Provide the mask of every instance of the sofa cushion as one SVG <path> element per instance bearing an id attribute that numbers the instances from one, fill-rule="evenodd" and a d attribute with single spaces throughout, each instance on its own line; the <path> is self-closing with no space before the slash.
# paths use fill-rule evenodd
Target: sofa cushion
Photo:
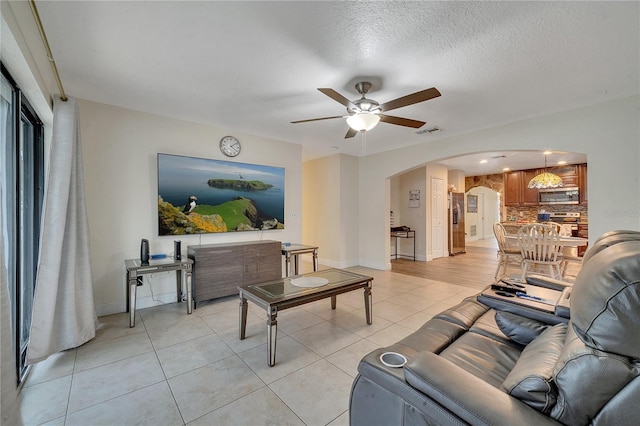
<path id="1" fill-rule="evenodd" d="M 397 343 L 412 349 L 417 352 L 426 351 L 437 353 L 441 351 L 458 338 L 461 334 L 465 333 L 465 329 L 459 325 L 439 319 L 432 319 L 423 325 L 423 326 Z"/>
<path id="2" fill-rule="evenodd" d="M 574 284 L 571 302 L 571 319 L 575 332 L 585 344 L 598 350 L 615 353 L 636 359 L 640 358 L 640 309 L 640 255 L 640 240 L 620 242 L 605 248 L 585 262 Z"/>
<path id="3" fill-rule="evenodd" d="M 557 396 L 557 391 L 553 383 L 553 375 L 554 367 L 561 353 L 567 330 L 567 324 L 559 324 L 545 330 L 524 349 L 514 367 L 504 380 L 502 387 L 506 392 L 532 407 L 547 414 L 555 404 Z"/>
<path id="4" fill-rule="evenodd" d="M 512 340 L 522 345 L 527 345 L 548 328 L 548 325 L 536 320 L 530 319 L 513 313 L 498 311 L 495 315 L 496 322 L 500 330 L 508 337 Z"/>
<path id="5" fill-rule="evenodd" d="M 640 240 L 640 231 L 624 230 L 617 230 L 605 233 L 598 237 L 591 248 L 583 255 L 583 263 L 587 262 L 592 257 L 608 247 L 612 246 L 621 242 L 630 241 L 636 241 Z"/>
<path id="6" fill-rule="evenodd" d="M 440 353 L 441 357 L 450 361 L 458 367 L 485 381 L 498 389 L 514 366 L 521 353 L 521 346 L 505 343 L 478 333 L 466 332 L 453 342 Z"/>
<path id="7" fill-rule="evenodd" d="M 439 319 L 456 324 L 465 329 L 468 330 L 476 321 L 479 318 L 489 310 L 487 306 L 478 302 L 476 296 L 472 296 L 463 300 L 461 303 L 434 316 L 435 319 Z"/>
<path id="8" fill-rule="evenodd" d="M 584 344 L 576 334 L 575 328 L 569 325 L 562 351 L 554 369 L 554 381 L 558 390 L 558 397 L 556 405 L 552 408 L 550 415 L 557 420 L 566 424 L 591 424 L 600 413 L 609 410 L 608 406 L 616 395 L 628 388 L 630 384 L 640 376 L 640 372 L 636 362 L 626 357 L 598 350 Z M 631 406 L 615 405 L 615 408 L 626 412 L 625 416 L 629 419 L 640 419 L 640 405 L 636 403 Z M 631 399 L 639 402 L 637 385 L 631 392 L 636 394 Z M 627 422 L 617 424 L 638 424 L 638 421 L 631 423 Z"/>

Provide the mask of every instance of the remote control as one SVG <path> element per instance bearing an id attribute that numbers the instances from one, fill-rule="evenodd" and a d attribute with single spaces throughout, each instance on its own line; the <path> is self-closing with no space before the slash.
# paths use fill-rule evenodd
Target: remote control
<path id="1" fill-rule="evenodd" d="M 526 290 L 523 288 L 516 287 L 511 285 L 505 284 L 496 283 L 491 285 L 491 289 L 494 290 L 498 291 L 502 291 L 514 294 L 518 292 L 526 294 Z"/>
<path id="2" fill-rule="evenodd" d="M 525 288 L 524 286 L 515 282 L 506 280 L 504 279 L 500 279 L 500 282 L 504 283 L 507 285 L 520 288 Z"/>

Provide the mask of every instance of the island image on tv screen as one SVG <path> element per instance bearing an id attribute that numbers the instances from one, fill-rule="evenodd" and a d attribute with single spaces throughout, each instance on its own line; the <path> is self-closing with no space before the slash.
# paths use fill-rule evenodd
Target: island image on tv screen
<path id="1" fill-rule="evenodd" d="M 158 197 L 158 228 L 160 236 L 279 229 L 284 229 L 284 194 L 285 168 L 191 157 L 159 153 L 157 157 Z"/>

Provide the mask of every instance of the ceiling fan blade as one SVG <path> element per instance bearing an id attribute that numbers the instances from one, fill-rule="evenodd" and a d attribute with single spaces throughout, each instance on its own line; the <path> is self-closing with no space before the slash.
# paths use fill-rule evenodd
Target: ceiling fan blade
<path id="1" fill-rule="evenodd" d="M 418 128 L 422 127 L 426 122 L 411 119 L 392 116 L 381 114 L 379 114 L 380 120 L 381 121 L 386 123 L 398 125 L 407 127 Z"/>
<path id="2" fill-rule="evenodd" d="M 348 108 L 353 106 L 352 102 L 341 94 L 330 88 L 318 88 L 319 91 L 338 102 Z"/>
<path id="3" fill-rule="evenodd" d="M 324 120 L 331 119 L 342 118 L 345 116 L 333 116 L 329 117 L 326 117 L 310 119 L 294 121 L 291 122 L 291 124 L 294 124 L 308 122 Z"/>
<path id="4" fill-rule="evenodd" d="M 434 87 L 427 89 L 411 94 L 395 99 L 380 105 L 380 108 L 382 112 L 388 111 L 410 105 L 418 103 L 435 98 L 441 96 L 441 93 Z"/>
<path id="5" fill-rule="evenodd" d="M 349 128 L 345 136 L 345 139 L 352 138 L 358 133 L 357 131 L 350 127 Z"/>

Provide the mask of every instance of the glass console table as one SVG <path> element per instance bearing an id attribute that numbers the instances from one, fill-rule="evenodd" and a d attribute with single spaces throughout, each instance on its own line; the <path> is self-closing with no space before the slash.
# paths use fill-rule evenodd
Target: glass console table
<path id="1" fill-rule="evenodd" d="M 318 246 L 313 246 L 298 244 L 283 245 L 282 246 L 282 253 L 285 257 L 285 273 L 288 278 L 291 275 L 299 275 L 299 261 L 298 257 L 299 255 L 308 253 L 313 255 L 313 270 L 314 272 L 318 270 Z M 290 264 L 293 257 L 293 265 Z M 291 269 L 292 265 L 294 270 L 292 272 Z"/>
<path id="2" fill-rule="evenodd" d="M 177 300 L 182 301 L 182 287 L 183 277 L 186 284 L 187 315 L 192 313 L 192 278 L 191 280 L 193 260 L 185 257 L 181 260 L 175 260 L 172 258 L 165 258 L 163 259 L 151 259 L 148 264 L 143 265 L 140 259 L 131 259 L 125 260 L 126 276 L 126 311 L 130 313 L 130 327 L 135 327 L 135 315 L 137 286 L 143 285 L 143 275 L 148 274 L 170 271 L 176 271 L 176 278 Z"/>

